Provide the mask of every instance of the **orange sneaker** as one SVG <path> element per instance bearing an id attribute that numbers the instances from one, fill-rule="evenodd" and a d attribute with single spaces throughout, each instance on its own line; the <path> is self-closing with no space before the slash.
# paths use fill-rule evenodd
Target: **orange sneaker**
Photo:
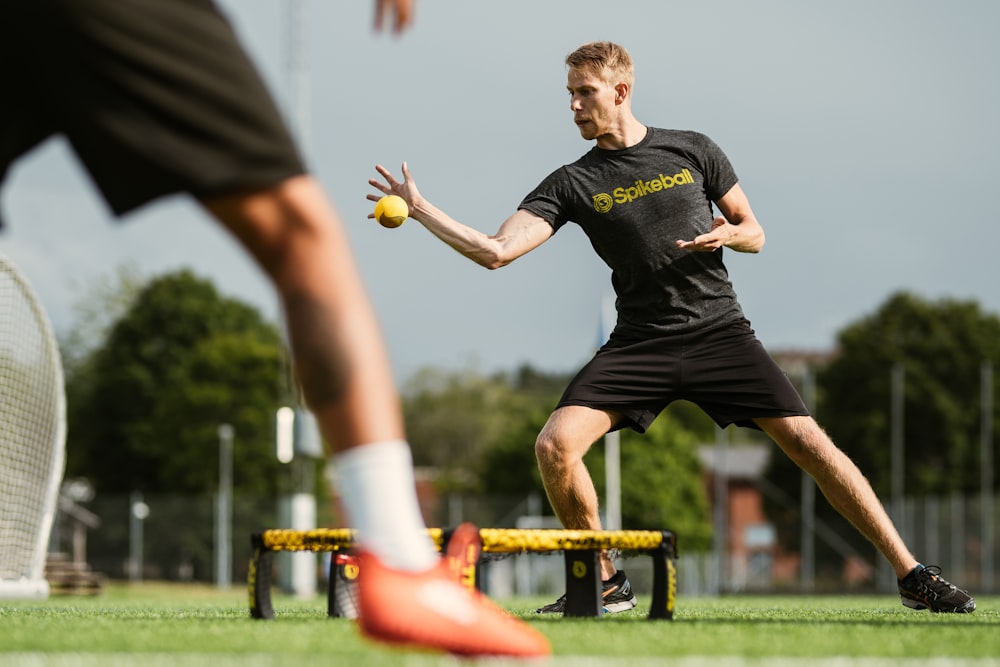
<path id="1" fill-rule="evenodd" d="M 425 573 L 414 573 L 389 569 L 371 552 L 360 551 L 358 584 L 359 628 L 366 637 L 392 645 L 429 648 L 466 656 L 545 656 L 551 653 L 549 642 L 543 635 L 524 622 L 509 615 L 476 590 L 471 590 L 457 580 L 447 558 L 443 558 L 438 566 Z"/>

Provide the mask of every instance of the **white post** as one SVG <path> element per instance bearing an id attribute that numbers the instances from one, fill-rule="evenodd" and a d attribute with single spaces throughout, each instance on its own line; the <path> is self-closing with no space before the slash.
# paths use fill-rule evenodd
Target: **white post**
<path id="1" fill-rule="evenodd" d="M 308 599 L 314 597 L 317 591 L 317 572 L 318 562 L 317 553 L 310 551 L 302 551 L 291 554 L 291 590 L 294 596 L 300 599 Z M 295 530 L 311 530 L 316 528 L 317 505 L 315 496 L 311 493 L 300 492 L 292 495 L 291 500 L 291 527 Z"/>
<path id="2" fill-rule="evenodd" d="M 279 521 L 290 529 L 303 531 L 315 529 L 317 521 L 317 502 L 312 490 L 314 479 L 314 459 L 322 456 L 322 439 L 314 416 L 306 410 L 283 407 L 277 411 L 276 448 L 278 461 L 292 465 L 289 471 L 292 490 L 286 495 L 281 496 L 278 501 Z M 315 596 L 317 589 L 317 574 L 318 558 L 316 553 L 311 551 L 281 553 L 278 581 L 283 590 L 301 599 L 307 599 Z"/>
<path id="3" fill-rule="evenodd" d="M 231 537 L 233 481 L 232 477 L 234 428 L 228 424 L 223 424 L 218 427 L 219 445 L 219 487 L 217 496 L 216 539 L 216 576 L 217 586 L 221 589 L 230 588 L 232 581 L 232 542 Z"/>

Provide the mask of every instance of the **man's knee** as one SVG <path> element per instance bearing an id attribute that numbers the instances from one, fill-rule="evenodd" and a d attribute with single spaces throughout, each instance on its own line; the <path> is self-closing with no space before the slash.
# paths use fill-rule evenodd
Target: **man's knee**
<path id="1" fill-rule="evenodd" d="M 535 442 L 535 453 L 537 462 L 542 470 L 559 467 L 561 463 L 565 458 L 565 451 L 560 445 L 558 436 L 555 430 L 546 425 L 538 435 Z"/>

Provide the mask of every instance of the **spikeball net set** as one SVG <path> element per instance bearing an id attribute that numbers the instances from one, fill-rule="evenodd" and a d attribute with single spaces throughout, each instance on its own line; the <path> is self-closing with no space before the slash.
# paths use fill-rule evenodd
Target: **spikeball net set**
<path id="1" fill-rule="evenodd" d="M 462 582 L 471 588 L 480 589 L 479 565 L 484 562 L 509 557 L 519 553 L 563 552 L 565 561 L 566 605 L 564 616 L 603 616 L 600 556 L 603 551 L 651 556 L 653 571 L 652 599 L 648 619 L 673 620 L 677 580 L 676 557 L 676 535 L 670 531 L 582 531 L 572 530 L 480 528 L 479 535 L 482 549 L 477 564 L 462 574 Z M 356 581 L 360 571 L 352 551 L 356 544 L 356 532 L 348 527 L 307 530 L 272 529 L 251 534 L 252 554 L 248 576 L 248 591 L 251 617 L 271 620 L 276 616 L 271 602 L 272 556 L 273 552 L 332 552 L 328 581 L 327 608 L 329 617 L 356 617 Z M 453 530 L 430 527 L 428 533 L 440 551 L 445 552 Z"/>

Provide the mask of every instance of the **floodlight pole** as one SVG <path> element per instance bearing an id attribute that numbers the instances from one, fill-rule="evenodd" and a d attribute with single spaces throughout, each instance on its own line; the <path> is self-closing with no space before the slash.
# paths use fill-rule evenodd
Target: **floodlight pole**
<path id="1" fill-rule="evenodd" d="M 993 409 L 994 405 L 993 388 L 993 369 L 991 361 L 984 361 L 981 366 L 981 460 L 980 465 L 981 481 L 981 529 L 983 549 L 982 559 L 981 587 L 983 591 L 993 591 L 994 555 L 994 525 L 993 510 L 994 506 L 993 453 Z"/>
<path id="2" fill-rule="evenodd" d="M 306 0 L 293 0 L 290 4 L 289 31 L 289 64 L 292 86 L 293 109 L 296 135 L 302 151 L 306 153 L 309 143 L 310 119 L 309 115 L 310 91 L 308 70 L 306 29 L 308 24 Z"/>
<path id="3" fill-rule="evenodd" d="M 897 363 L 893 366 L 891 374 L 891 498 L 893 509 L 893 519 L 901 528 L 903 524 L 904 484 L 904 414 L 905 380 L 905 371 L 902 365 Z"/>
<path id="4" fill-rule="evenodd" d="M 905 370 L 902 364 L 896 362 L 890 370 L 890 491 L 889 514 L 904 540 L 908 539 L 905 527 L 904 488 L 905 454 L 904 424 Z M 895 576 L 887 559 L 879 558 L 877 568 L 877 588 L 881 591 L 895 591 Z"/>
<path id="5" fill-rule="evenodd" d="M 620 431 L 609 431 L 605 436 L 605 480 L 606 484 L 605 517 L 605 530 L 621 530 L 622 526 L 621 505 L 621 474 L 620 451 Z M 616 321 L 616 315 L 614 297 L 610 295 L 604 295 L 600 317 L 600 326 L 598 344 L 599 349 L 610 337 Z"/>
<path id="6" fill-rule="evenodd" d="M 803 470 L 801 476 L 801 562 L 800 583 L 803 590 L 808 592 L 813 590 L 815 586 L 815 507 L 816 483 L 812 476 Z M 803 399 L 810 412 L 815 412 L 816 381 L 812 368 L 806 366 L 803 377 Z"/>

